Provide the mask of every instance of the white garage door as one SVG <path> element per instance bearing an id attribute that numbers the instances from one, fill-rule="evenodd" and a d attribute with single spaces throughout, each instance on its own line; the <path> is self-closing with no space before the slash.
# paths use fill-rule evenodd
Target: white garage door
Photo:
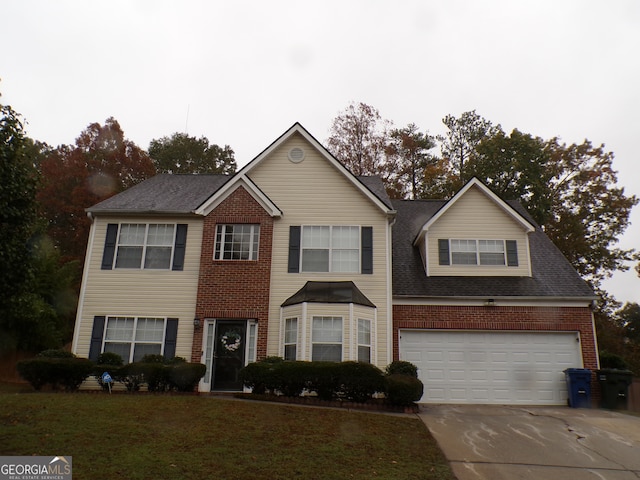
<path id="1" fill-rule="evenodd" d="M 477 332 L 400 330 L 400 358 L 416 365 L 425 388 L 421 402 L 430 403 L 558 405 L 566 405 L 567 393 L 564 370 L 568 368 L 583 368 L 577 333 L 523 332 Z"/>

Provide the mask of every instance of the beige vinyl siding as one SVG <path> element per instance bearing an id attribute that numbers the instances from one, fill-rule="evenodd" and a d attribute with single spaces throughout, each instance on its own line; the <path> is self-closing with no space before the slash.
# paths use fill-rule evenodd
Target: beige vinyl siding
<path id="1" fill-rule="evenodd" d="M 74 347 L 76 354 L 82 357 L 88 357 L 94 316 L 140 316 L 179 318 L 176 355 L 191 359 L 193 331 L 193 321 L 195 310 L 202 238 L 202 220 L 197 218 L 163 217 L 108 218 L 104 217 L 96 217 L 92 226 L 93 245 L 89 245 L 88 274 L 85 280 L 83 302 L 79 307 L 76 323 L 76 341 Z M 106 229 L 108 223 L 179 223 L 188 225 L 184 267 L 183 271 L 133 269 L 123 269 L 101 270 L 101 264 L 105 241 Z"/>
<path id="2" fill-rule="evenodd" d="M 521 225 L 477 188 L 473 187 L 455 202 L 430 228 L 426 237 L 427 246 L 428 276 L 530 276 L 530 263 L 527 234 Z M 518 267 L 467 265 L 439 265 L 438 244 L 438 239 L 517 240 L 518 262 Z"/>
<path id="3" fill-rule="evenodd" d="M 274 224 L 273 254 L 271 280 L 270 317 L 267 355 L 279 355 L 281 342 L 280 305 L 309 281 L 353 281 L 357 286 L 377 307 L 376 365 L 385 366 L 390 360 L 387 331 L 391 321 L 388 303 L 387 238 L 388 221 L 385 213 L 352 184 L 344 175 L 337 170 L 301 136 L 294 135 L 252 170 L 249 176 L 270 199 L 282 210 L 283 214 Z M 368 275 L 348 273 L 287 273 L 288 259 L 289 228 L 293 225 L 356 225 L 373 227 L 373 274 Z M 305 160 L 296 164 L 288 160 L 287 153 L 294 145 L 305 150 Z"/>

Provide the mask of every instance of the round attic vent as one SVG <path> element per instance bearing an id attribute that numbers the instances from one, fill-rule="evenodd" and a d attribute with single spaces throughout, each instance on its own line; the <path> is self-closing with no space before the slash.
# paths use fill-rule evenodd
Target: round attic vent
<path id="1" fill-rule="evenodd" d="M 305 156 L 305 152 L 302 148 L 298 147 L 294 147 L 289 150 L 288 155 L 289 160 L 294 163 L 299 163 L 303 161 Z"/>

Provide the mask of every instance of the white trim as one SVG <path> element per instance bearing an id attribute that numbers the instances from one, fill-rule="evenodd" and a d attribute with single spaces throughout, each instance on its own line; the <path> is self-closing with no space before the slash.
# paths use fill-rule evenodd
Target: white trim
<path id="1" fill-rule="evenodd" d="M 239 172 L 220 188 L 199 207 L 193 213 L 199 215 L 206 216 L 226 199 L 230 195 L 242 186 L 264 209 L 267 213 L 273 217 L 280 217 L 283 213 L 257 186 L 253 181 L 244 174 Z"/>
<path id="2" fill-rule="evenodd" d="M 392 273 L 392 229 L 396 219 L 389 221 L 386 231 L 386 270 L 387 299 L 386 312 L 387 312 L 386 323 L 387 353 L 385 361 L 385 365 L 389 365 L 393 360 L 393 306 Z M 377 366 L 379 361 L 377 355 L 378 350 L 377 345 L 377 320 L 378 322 L 377 307 L 374 311 L 376 338 L 376 342 L 375 355 L 375 361 L 371 362 Z"/>
<path id="3" fill-rule="evenodd" d="M 490 308 L 497 306 L 514 306 L 537 307 L 590 307 L 592 302 L 596 297 L 575 298 L 567 297 L 503 297 L 486 295 L 482 297 L 415 297 L 394 297 L 393 301 L 393 305 L 419 306 L 479 306 Z M 491 299 L 495 303 L 491 306 L 487 306 L 486 302 Z"/>
<path id="4" fill-rule="evenodd" d="M 311 323 L 308 318 L 308 303 L 303 301 L 302 306 L 302 311 L 301 316 L 302 320 L 301 325 L 302 329 L 301 334 L 301 354 L 300 356 L 301 360 L 310 359 L 311 357 L 311 350 L 307 351 L 308 345 L 308 338 L 310 334 Z"/>
<path id="5" fill-rule="evenodd" d="M 74 331 L 72 343 L 72 353 L 77 354 L 78 343 L 84 308 L 84 303 L 90 267 L 90 261 L 93 251 L 96 228 L 96 223 L 95 219 L 91 213 L 86 214 L 91 220 L 90 233 L 86 251 L 81 283 L 81 287 L 79 295 L 79 300 L 74 328 Z M 90 346 L 91 341 L 89 343 Z"/>
<path id="6" fill-rule="evenodd" d="M 168 317 L 164 316 L 136 315 L 119 314 L 111 315 L 107 314 L 105 317 L 102 336 L 102 341 L 100 353 L 104 353 L 104 348 L 107 343 L 129 343 L 130 345 L 129 357 L 127 359 L 123 358 L 124 363 L 130 363 L 135 362 L 134 355 L 136 345 L 155 345 L 160 344 L 160 355 L 164 355 L 166 338 Z M 136 338 L 138 323 L 140 319 L 163 320 L 162 339 L 160 342 L 141 341 L 137 341 Z M 130 341 L 111 341 L 107 342 L 106 337 L 109 321 L 111 319 L 133 319 L 132 337 Z"/>
<path id="7" fill-rule="evenodd" d="M 423 238 L 425 234 L 431 226 L 447 212 L 449 208 L 459 200 L 469 190 L 473 187 L 477 188 L 522 227 L 525 232 L 530 233 L 536 230 L 534 226 L 517 212 L 508 204 L 504 201 L 479 180 L 475 177 L 468 182 L 427 221 L 423 226 L 420 232 L 414 241 L 414 245 L 418 245 L 419 240 Z"/>

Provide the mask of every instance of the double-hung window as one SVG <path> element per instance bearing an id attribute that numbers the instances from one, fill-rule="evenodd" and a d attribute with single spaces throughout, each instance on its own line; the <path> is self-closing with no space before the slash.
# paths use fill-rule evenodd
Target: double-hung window
<path id="1" fill-rule="evenodd" d="M 218 224 L 216 228 L 216 239 L 214 256 L 215 260 L 257 260 L 258 256 L 258 250 L 260 226 L 252 224 Z"/>
<path id="2" fill-rule="evenodd" d="M 139 361 L 146 355 L 159 355 L 163 353 L 163 345 L 166 323 L 166 319 L 162 318 L 134 317 L 107 317 L 106 329 L 104 337 L 103 352 L 112 352 L 121 356 L 125 362 L 134 362 Z"/>
<path id="3" fill-rule="evenodd" d="M 356 226 L 303 226 L 301 244 L 301 272 L 341 272 L 358 273 L 360 268 L 360 228 Z"/>
<path id="4" fill-rule="evenodd" d="M 298 319 L 294 317 L 285 319 L 284 342 L 284 360 L 296 360 L 297 354 L 297 345 L 298 323 Z"/>
<path id="5" fill-rule="evenodd" d="M 365 319 L 358 319 L 357 324 L 358 331 L 357 332 L 357 341 L 358 345 L 357 350 L 357 359 L 361 362 L 371 363 L 371 320 Z"/>
<path id="6" fill-rule="evenodd" d="M 175 225 L 171 224 L 120 224 L 115 262 L 115 268 L 169 269 L 171 265 L 175 235 Z"/>
<path id="7" fill-rule="evenodd" d="M 343 329 L 342 324 L 343 322 L 341 317 L 325 316 L 314 316 L 312 319 L 312 361 L 325 361 L 338 362 L 342 361 L 342 347 Z"/>
<path id="8" fill-rule="evenodd" d="M 451 263 L 454 265 L 492 265 L 505 266 L 505 244 L 503 240 L 466 240 L 451 239 Z"/>

